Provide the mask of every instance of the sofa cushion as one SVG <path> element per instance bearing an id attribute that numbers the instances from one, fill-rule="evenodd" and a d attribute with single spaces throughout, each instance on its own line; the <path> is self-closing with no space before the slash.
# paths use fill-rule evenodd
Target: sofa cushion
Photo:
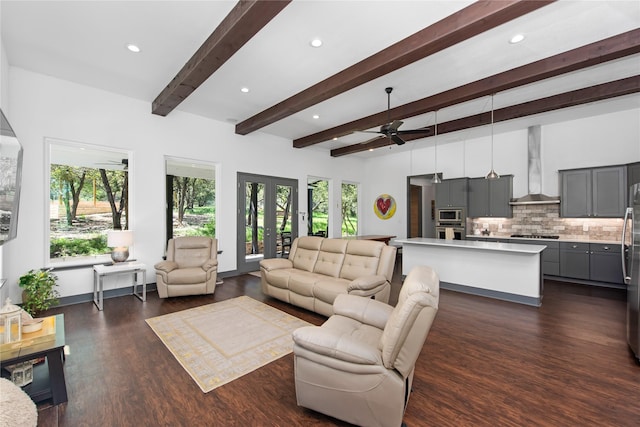
<path id="1" fill-rule="evenodd" d="M 301 271 L 296 272 L 292 272 L 289 281 L 289 290 L 297 294 L 305 296 L 314 296 L 313 290 L 315 286 L 315 283 L 322 279 L 324 277 L 317 274 Z"/>
<path id="2" fill-rule="evenodd" d="M 385 246 L 384 242 L 378 242 L 351 240 L 348 244 L 344 262 L 339 277 L 350 280 L 353 280 L 361 276 L 376 275 L 382 251 Z"/>
<path id="3" fill-rule="evenodd" d="M 323 240 L 313 272 L 332 277 L 339 277 L 344 260 L 348 241 L 343 239 L 325 239 Z"/>
<path id="4" fill-rule="evenodd" d="M 312 272 L 319 254 L 320 247 L 324 239 L 320 237 L 304 236 L 296 239 L 291 250 L 290 259 L 293 263 L 293 267 L 297 269 Z"/>

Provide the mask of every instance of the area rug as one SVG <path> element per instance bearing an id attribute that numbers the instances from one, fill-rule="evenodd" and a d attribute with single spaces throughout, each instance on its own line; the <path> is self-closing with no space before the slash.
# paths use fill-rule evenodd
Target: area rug
<path id="1" fill-rule="evenodd" d="M 242 296 L 232 299 L 148 319 L 147 323 L 199 386 L 205 393 L 236 379 L 292 352 L 293 346 L 292 331 L 309 323 L 246 296 Z"/>

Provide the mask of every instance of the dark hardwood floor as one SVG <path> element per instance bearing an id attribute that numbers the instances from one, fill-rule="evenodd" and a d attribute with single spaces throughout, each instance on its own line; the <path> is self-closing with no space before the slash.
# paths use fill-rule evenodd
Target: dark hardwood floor
<path id="1" fill-rule="evenodd" d="M 404 420 L 410 426 L 638 426 L 640 422 L 640 368 L 627 346 L 625 338 L 625 296 L 622 291 L 546 281 L 543 305 L 538 308 L 447 291 L 441 291 L 439 312 L 417 364 L 413 389 Z M 146 304 L 131 296 L 105 300 L 103 312 L 99 312 L 91 302 L 53 309 L 46 314 L 64 313 L 67 343 L 70 350 L 65 366 L 69 402 L 58 406 L 39 404 L 39 426 L 279 426 L 346 425 L 328 417 L 296 406 L 293 376 L 293 354 L 286 356 L 235 381 L 204 394 L 155 335 L 144 319 L 242 295 L 247 295 L 315 324 L 322 324 L 324 317 L 261 295 L 259 278 L 249 275 L 225 279 L 213 296 L 184 297 L 160 300 L 155 292 L 149 294 Z M 401 278 L 396 274 L 391 300 L 396 302 Z"/>

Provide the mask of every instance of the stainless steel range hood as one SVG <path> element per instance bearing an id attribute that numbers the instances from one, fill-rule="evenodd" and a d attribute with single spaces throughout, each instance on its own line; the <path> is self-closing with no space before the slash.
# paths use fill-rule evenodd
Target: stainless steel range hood
<path id="1" fill-rule="evenodd" d="M 529 205 L 552 204 L 560 204 L 560 198 L 546 195 L 541 193 L 542 189 L 541 168 L 541 158 L 540 154 L 541 146 L 541 130 L 539 125 L 528 127 L 528 194 L 522 197 L 510 200 L 510 205 Z"/>

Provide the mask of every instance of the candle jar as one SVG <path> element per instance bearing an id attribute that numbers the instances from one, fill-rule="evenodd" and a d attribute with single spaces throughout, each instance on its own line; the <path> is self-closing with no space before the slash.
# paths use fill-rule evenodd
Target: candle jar
<path id="1" fill-rule="evenodd" d="M 22 339 L 22 314 L 21 316 L 22 309 L 16 305 L 12 304 L 10 298 L 7 298 L 4 306 L 0 310 L 0 330 L 2 331 L 0 335 L 0 344 L 4 344 L 19 341 Z"/>

